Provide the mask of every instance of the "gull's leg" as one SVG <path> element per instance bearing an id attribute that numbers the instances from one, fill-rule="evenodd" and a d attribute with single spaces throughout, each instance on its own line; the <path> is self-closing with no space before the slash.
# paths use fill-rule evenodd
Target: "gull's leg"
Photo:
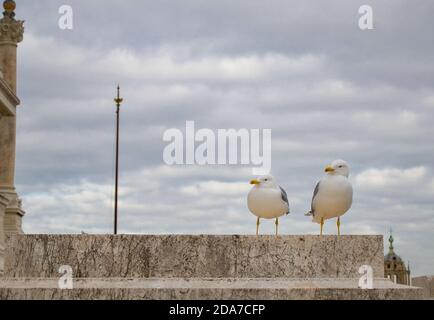
<path id="1" fill-rule="evenodd" d="M 320 234 L 322 237 L 323 233 L 324 219 L 325 218 L 321 218 L 321 221 Z"/>
<path id="2" fill-rule="evenodd" d="M 340 217 L 338 217 L 337 222 L 338 237 L 340 237 L 340 225 L 341 227 Z"/>
<path id="3" fill-rule="evenodd" d="M 258 216 L 257 220 L 256 229 L 256 235 L 260 234 L 259 233 L 260 218 Z"/>
<path id="4" fill-rule="evenodd" d="M 278 234 L 278 230 L 279 222 L 279 218 L 276 218 L 275 224 L 276 226 L 276 237 Z"/>

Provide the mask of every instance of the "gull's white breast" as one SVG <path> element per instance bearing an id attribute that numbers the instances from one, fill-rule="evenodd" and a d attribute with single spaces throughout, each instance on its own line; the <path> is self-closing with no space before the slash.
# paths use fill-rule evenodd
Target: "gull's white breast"
<path id="1" fill-rule="evenodd" d="M 261 188 L 255 187 L 248 193 L 248 207 L 251 212 L 256 216 L 261 218 L 270 219 L 276 218 L 280 217 L 284 215 L 288 212 L 288 205 L 282 199 L 281 189 L 269 188 Z"/>
<path id="2" fill-rule="evenodd" d="M 314 214 L 314 221 L 319 223 L 321 218 L 328 219 L 342 216 L 349 210 L 352 204 L 353 194 L 352 186 L 347 177 L 341 176 L 326 176 L 320 183 L 319 191 L 313 202 Z"/>

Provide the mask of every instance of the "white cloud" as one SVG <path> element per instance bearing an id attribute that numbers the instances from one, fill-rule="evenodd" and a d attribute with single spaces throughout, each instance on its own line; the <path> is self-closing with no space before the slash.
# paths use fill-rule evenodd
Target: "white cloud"
<path id="1" fill-rule="evenodd" d="M 286 139 L 277 138 L 273 140 L 273 151 L 278 152 L 283 152 L 289 154 L 314 154 L 319 152 L 328 153 L 338 153 L 347 154 L 353 151 L 357 150 L 361 147 L 360 142 L 356 141 L 341 139 L 328 140 L 326 141 L 320 140 L 316 141 L 312 140 L 309 143 Z"/>
<path id="2" fill-rule="evenodd" d="M 401 111 L 397 113 L 386 112 L 382 111 L 367 111 L 363 112 L 358 112 L 353 115 L 353 122 L 358 123 L 370 128 L 378 128 L 378 130 L 390 130 L 394 129 L 399 130 L 413 130 L 418 127 L 421 116 L 415 112 L 407 111 Z"/>
<path id="3" fill-rule="evenodd" d="M 431 95 L 424 97 L 422 102 L 428 107 L 433 108 L 434 108 L 434 94 L 432 95 Z"/>
<path id="4" fill-rule="evenodd" d="M 246 182 L 233 182 L 209 181 L 205 181 L 195 185 L 182 186 L 180 190 L 182 194 L 194 196 L 208 195 L 229 196 L 245 196 L 248 192 L 250 188 L 249 184 Z"/>
<path id="5" fill-rule="evenodd" d="M 202 57 L 185 55 L 181 60 L 177 53 L 177 47 L 171 48 L 166 46 L 149 51 L 139 52 L 127 47 L 121 48 L 117 47 L 109 51 L 92 48 L 83 49 L 48 36 L 43 37 L 35 35 L 29 32 L 22 49 L 32 53 L 31 57 L 26 55 L 23 63 L 34 68 L 49 65 L 51 69 L 63 72 L 65 76 L 77 75 L 79 73 L 92 77 L 99 75 L 107 77 L 126 78 L 132 80 L 151 81 L 155 83 L 162 81 L 168 82 L 179 81 L 230 81 L 243 81 L 254 82 L 268 80 L 287 75 L 295 76 L 303 74 L 316 73 L 322 66 L 324 62 L 322 57 L 313 55 L 288 56 L 283 54 L 270 52 L 262 54 L 232 55 L 219 55 Z M 335 92 L 340 92 L 345 89 L 341 82 L 333 82 L 328 85 L 329 89 Z M 186 94 L 185 87 L 177 85 L 171 88 L 178 94 Z"/>
<path id="6" fill-rule="evenodd" d="M 434 178 L 429 184 L 429 189 L 428 189 L 430 193 L 434 195 Z"/>
<path id="7" fill-rule="evenodd" d="M 327 80 L 319 84 L 314 88 L 313 92 L 324 98 L 333 98 L 337 99 L 342 98 L 349 98 L 354 96 L 357 92 L 357 88 L 355 88 L 353 84 L 340 80 Z"/>
<path id="8" fill-rule="evenodd" d="M 413 167 L 415 168 L 402 169 L 394 168 L 378 169 L 374 169 L 376 168 L 366 170 L 358 174 L 355 179 L 357 186 L 361 188 L 368 189 L 372 188 L 379 189 L 387 187 L 409 187 L 416 186 L 424 180 L 427 176 L 427 169 L 424 167 Z"/>
<path id="9" fill-rule="evenodd" d="M 130 78 L 132 77 L 140 79 L 151 79 L 155 81 L 165 80 L 166 81 L 220 81 L 255 81 L 269 79 L 280 74 L 293 73 L 297 74 L 311 72 L 322 65 L 322 58 L 309 55 L 298 57 L 289 57 L 284 55 L 273 53 L 267 53 L 261 56 L 257 55 L 227 56 L 195 57 L 190 57 L 180 60 L 169 50 L 168 52 L 166 47 L 164 52 L 141 53 L 136 53 L 126 49 L 116 49 L 107 55 L 104 59 L 100 60 L 95 67 L 101 71 L 112 70 L 118 74 L 124 74 Z"/>

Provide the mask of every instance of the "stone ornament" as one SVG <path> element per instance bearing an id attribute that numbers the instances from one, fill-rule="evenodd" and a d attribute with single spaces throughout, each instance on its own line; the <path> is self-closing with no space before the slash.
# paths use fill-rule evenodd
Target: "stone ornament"
<path id="1" fill-rule="evenodd" d="M 0 41 L 10 41 L 15 43 L 19 43 L 23 40 L 24 28 L 24 21 L 19 20 L 15 20 L 15 12 L 14 12 L 16 5 L 13 0 L 4 1 L 3 6 L 4 10 L 3 15 L 4 16 L 0 21 Z"/>

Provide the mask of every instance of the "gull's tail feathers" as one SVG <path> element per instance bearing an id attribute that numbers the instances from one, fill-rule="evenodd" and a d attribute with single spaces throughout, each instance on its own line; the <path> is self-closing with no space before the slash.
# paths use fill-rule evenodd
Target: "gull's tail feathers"
<path id="1" fill-rule="evenodd" d="M 321 221 L 320 217 L 316 216 L 315 217 L 315 212 L 312 210 L 310 211 L 306 213 L 305 212 L 305 216 L 311 216 L 312 218 L 312 222 L 319 223 L 321 223 Z"/>

